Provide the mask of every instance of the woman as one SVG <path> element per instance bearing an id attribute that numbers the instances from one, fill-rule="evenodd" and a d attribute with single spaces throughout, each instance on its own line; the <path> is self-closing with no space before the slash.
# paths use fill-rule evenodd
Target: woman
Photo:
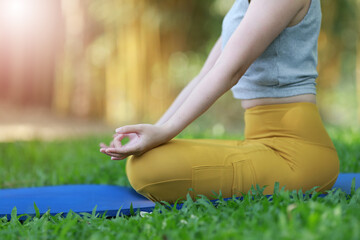
<path id="1" fill-rule="evenodd" d="M 286 189 L 306 191 L 318 185 L 318 191 L 330 190 L 337 178 L 339 171 L 339 160 L 335 149 L 321 121 L 316 104 L 315 80 L 317 76 L 317 42 L 321 21 L 320 0 L 237 0 L 224 18 L 222 33 L 209 55 L 199 75 L 190 82 L 163 116 L 155 125 L 145 124 L 120 127 L 109 147 L 102 143 L 100 151 L 110 156 L 114 160 L 121 160 L 133 155 L 127 162 L 127 174 L 130 182 L 134 189 L 153 201 L 163 201 L 174 202 L 180 198 L 185 198 L 188 192 L 194 197 L 199 194 L 212 198 L 221 191 L 223 198 L 248 192 L 252 185 L 267 186 L 263 194 L 272 194 L 275 182 Z M 219 140 L 171 140 L 189 124 L 202 114 L 222 95 L 231 89 L 236 99 L 240 99 L 245 112 L 245 141 Z M 119 143 L 125 136 L 130 138 L 129 143 L 123 146 Z"/>

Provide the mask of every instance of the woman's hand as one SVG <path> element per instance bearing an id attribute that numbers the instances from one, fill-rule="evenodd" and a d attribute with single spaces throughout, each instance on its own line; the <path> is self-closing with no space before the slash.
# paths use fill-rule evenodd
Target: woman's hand
<path id="1" fill-rule="evenodd" d="M 115 143 L 114 140 L 113 140 L 112 140 L 109 145 L 108 147 L 105 143 L 101 143 L 99 144 L 100 148 L 104 148 L 105 149 L 110 148 L 114 148 L 115 147 Z M 114 134 L 113 137 L 115 140 L 115 138 L 117 135 L 118 134 Z"/>
<path id="2" fill-rule="evenodd" d="M 100 144 L 100 152 L 101 152 L 110 156 L 112 160 L 122 160 L 126 158 L 131 155 L 139 156 L 147 151 L 164 143 L 170 140 L 174 136 L 170 136 L 169 131 L 163 126 L 158 126 L 147 124 L 140 124 L 138 125 L 134 125 L 126 126 L 116 129 L 116 134 L 114 135 L 114 139 L 110 144 L 110 146 L 106 146 L 104 143 Z M 129 138 L 129 140 L 126 144 L 122 145 L 121 140 L 125 138 Z"/>
<path id="3" fill-rule="evenodd" d="M 124 137 L 120 139 L 118 134 L 117 133 L 113 135 L 113 139 L 110 143 L 109 145 L 104 144 L 106 143 L 101 143 L 99 144 L 100 148 L 100 152 L 101 152 L 108 155 L 112 157 L 112 155 L 107 153 L 107 149 L 110 149 L 118 147 L 122 145 L 121 140 L 124 138 L 128 137 L 130 141 L 130 138 L 133 138 L 133 136 L 131 136 L 136 134 L 129 134 L 128 136 L 124 136 Z"/>

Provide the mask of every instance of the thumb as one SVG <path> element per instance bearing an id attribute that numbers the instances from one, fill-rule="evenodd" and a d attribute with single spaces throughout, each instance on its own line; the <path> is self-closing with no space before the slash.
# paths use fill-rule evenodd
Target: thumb
<path id="1" fill-rule="evenodd" d="M 142 129 L 141 125 L 128 125 L 130 126 L 126 126 L 118 128 L 114 131 L 116 131 L 116 133 L 120 134 L 135 133 L 139 133 L 143 130 Z"/>

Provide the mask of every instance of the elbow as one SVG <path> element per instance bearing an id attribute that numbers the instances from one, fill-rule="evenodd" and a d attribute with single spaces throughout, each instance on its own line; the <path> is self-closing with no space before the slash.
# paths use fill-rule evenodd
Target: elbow
<path id="1" fill-rule="evenodd" d="M 238 64 L 236 68 L 235 66 L 232 71 L 229 72 L 231 72 L 230 83 L 231 87 L 235 86 L 238 83 L 241 78 L 245 73 L 247 71 L 251 64 L 251 62 L 243 62 L 242 64 Z"/>
<path id="2" fill-rule="evenodd" d="M 230 84 L 230 88 L 231 88 L 237 84 L 241 77 L 241 75 L 239 78 L 235 77 L 232 79 L 231 78 Z"/>
<path id="3" fill-rule="evenodd" d="M 212 74 L 216 76 L 215 78 L 217 79 L 221 79 L 222 83 L 226 82 L 226 87 L 229 89 L 236 85 L 247 69 L 247 66 L 242 66 L 240 67 L 229 64 L 227 64 L 223 62 L 220 62 L 214 66 L 211 71 L 211 75 Z"/>
<path id="4" fill-rule="evenodd" d="M 243 69 L 239 69 L 239 70 L 235 72 L 235 73 L 231 75 L 230 80 L 230 88 L 231 88 L 236 85 L 245 72 Z"/>

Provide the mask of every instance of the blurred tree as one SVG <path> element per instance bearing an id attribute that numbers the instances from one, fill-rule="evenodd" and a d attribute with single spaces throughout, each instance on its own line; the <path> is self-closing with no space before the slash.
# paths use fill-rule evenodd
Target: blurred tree
<path id="1" fill-rule="evenodd" d="M 357 103 L 350 102 L 354 94 L 359 99 L 359 92 L 344 92 L 355 88 L 348 87 L 356 84 L 356 52 L 360 50 L 356 47 L 359 41 L 359 19 L 358 12 L 360 9 L 358 4 L 359 0 L 346 0 L 348 1 L 336 0 L 331 1 L 321 0 L 323 13 L 322 26 L 319 41 L 319 72 L 318 85 L 320 100 L 320 108 L 326 111 L 332 110 L 335 114 L 330 114 L 326 116 L 331 122 L 336 123 L 336 120 L 332 121 L 330 118 L 334 117 L 338 118 L 345 113 L 351 117 L 343 117 L 344 122 L 353 120 L 351 112 L 356 110 L 351 108 Z M 360 107 L 358 107 L 358 115 L 360 116 Z M 358 101 L 357 105 L 360 106 L 360 100 Z M 330 97 L 333 100 L 329 101 Z M 357 120 L 360 121 L 360 117 Z M 346 106 L 343 105 L 345 102 Z"/>
<path id="2" fill-rule="evenodd" d="M 87 115 L 100 116 L 104 113 L 109 123 L 130 122 L 145 120 L 152 121 L 162 113 L 174 98 L 174 91 L 168 78 L 168 62 L 173 52 L 207 48 L 205 39 L 214 39 L 214 25 L 219 36 L 221 20 L 219 15 L 217 24 L 213 24 L 215 17 L 210 17 L 211 11 L 207 8 L 212 1 L 205 0 L 192 2 L 180 1 L 150 1 L 146 0 L 130 1 L 122 0 L 114 1 L 92 0 L 85 1 L 73 0 L 62 0 L 62 4 L 66 27 L 66 38 L 63 56 L 58 68 L 56 82 L 55 106 L 58 111 L 65 113 L 71 112 L 77 115 Z"/>
<path id="3" fill-rule="evenodd" d="M 357 32 L 356 36 L 357 38 L 356 53 L 357 51 L 356 64 L 356 84 L 357 104 L 357 118 L 359 125 L 360 123 L 360 22 L 359 24 L 360 16 L 360 0 L 357 0 L 356 11 L 356 16 L 355 20 L 357 24 L 356 28 Z"/>
<path id="4" fill-rule="evenodd" d="M 198 73 L 211 47 L 220 34 L 222 19 L 235 0 L 200 0 L 194 1 L 172 0 L 165 1 L 157 0 L 63 0 L 59 1 L 31 0 L 38 9 L 47 10 L 38 12 L 35 22 L 23 22 L 22 27 L 10 26 L 4 17 L 6 12 L 2 4 L 13 0 L 2 0 L 0 6 L 0 99 L 17 104 L 42 105 L 65 115 L 105 118 L 110 123 L 116 124 L 146 121 L 155 121 L 166 109 L 183 86 Z M 360 53 L 359 22 L 360 0 L 322 0 L 323 18 L 319 42 L 319 75 L 318 84 L 320 109 L 327 109 L 339 99 L 335 90 L 340 85 L 358 86 L 347 89 L 354 92 L 342 94 L 349 100 L 349 96 L 357 96 L 358 115 L 360 120 L 360 71 Z M 209 114 L 209 120 L 225 107 L 229 109 L 230 116 L 222 116 L 227 119 L 232 119 L 231 114 L 239 118 L 238 113 L 233 110 L 239 106 L 230 103 L 230 96 Z M 330 95 L 336 95 L 332 101 L 328 101 Z M 345 105 L 339 105 L 343 110 Z"/>

